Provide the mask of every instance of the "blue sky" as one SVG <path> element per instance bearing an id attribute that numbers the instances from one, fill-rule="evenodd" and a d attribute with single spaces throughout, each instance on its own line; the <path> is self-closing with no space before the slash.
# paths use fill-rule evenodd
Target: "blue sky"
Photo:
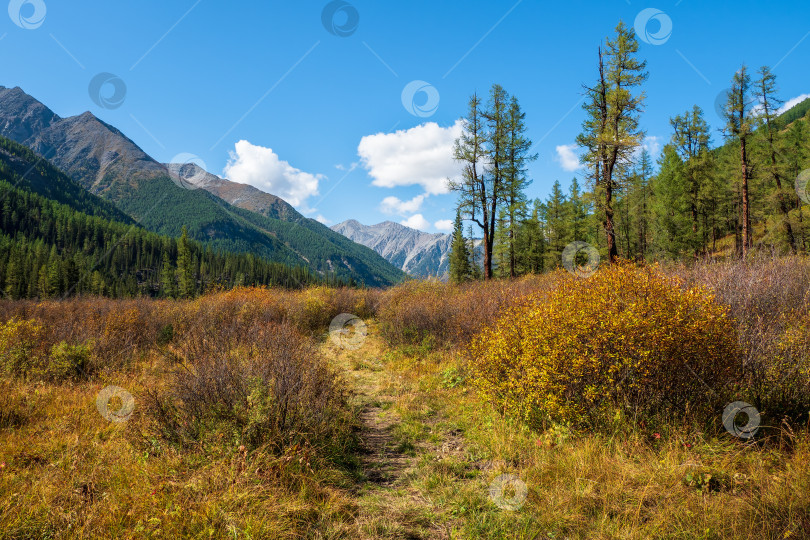
<path id="1" fill-rule="evenodd" d="M 715 129 L 721 125 L 713 104 L 743 61 L 753 68 L 766 64 L 775 68 L 782 97 L 787 100 L 810 92 L 807 68 L 810 57 L 810 4 L 804 1 L 619 0 L 548 2 L 538 0 L 410 2 L 356 0 L 335 4 L 319 0 L 298 2 L 189 0 L 121 2 L 100 1 L 11 0 L 8 17 L 0 18 L 0 86 L 19 86 L 64 117 L 88 110 L 120 129 L 157 160 L 168 161 L 180 154 L 194 154 L 211 172 L 282 195 L 306 214 L 332 224 L 351 218 L 370 224 L 389 219 L 436 232 L 454 216 L 454 195 L 444 193 L 442 180 L 454 167 L 446 152 L 471 92 L 486 93 L 494 81 L 521 100 L 539 159 L 530 167 L 530 197 L 545 197 L 556 179 L 566 184 L 576 174 L 569 159 L 581 121 L 581 83 L 593 81 L 597 46 L 621 19 L 632 26 L 644 9 L 640 26 L 648 43 L 641 43 L 641 56 L 648 60 L 647 109 L 642 121 L 654 150 L 670 138 L 669 118 L 699 103 Z M 101 91 L 91 96 L 92 80 Z M 405 88 L 418 90 L 412 100 Z"/>

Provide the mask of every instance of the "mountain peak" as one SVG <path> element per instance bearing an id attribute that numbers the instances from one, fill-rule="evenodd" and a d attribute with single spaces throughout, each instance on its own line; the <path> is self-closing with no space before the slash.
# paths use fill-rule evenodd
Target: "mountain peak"
<path id="1" fill-rule="evenodd" d="M 356 242 L 370 247 L 396 266 L 416 277 L 446 276 L 449 269 L 449 254 L 451 239 L 450 235 L 423 232 L 392 221 L 386 221 L 370 226 L 363 225 L 356 220 L 350 219 L 333 226 L 333 230 Z"/>

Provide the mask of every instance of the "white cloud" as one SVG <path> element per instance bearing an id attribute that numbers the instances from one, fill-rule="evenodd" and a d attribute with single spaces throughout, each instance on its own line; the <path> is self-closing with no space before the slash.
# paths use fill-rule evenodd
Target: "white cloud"
<path id="1" fill-rule="evenodd" d="M 348 167 L 342 164 L 336 164 L 335 167 L 337 170 L 350 172 L 352 171 L 359 166 L 359 163 L 355 162 L 354 162 Z"/>
<path id="2" fill-rule="evenodd" d="M 660 154 L 661 148 L 659 137 L 655 136 L 646 136 L 642 144 L 642 148 L 647 150 L 650 155 L 652 161 L 655 162 Z"/>
<path id="3" fill-rule="evenodd" d="M 292 166 L 286 161 L 281 160 L 277 154 L 270 148 L 254 145 L 244 139 L 235 144 L 235 151 L 231 151 L 229 160 L 224 169 L 223 173 L 226 178 L 232 181 L 250 185 L 266 192 L 280 197 L 292 205 L 298 207 L 304 206 L 307 198 L 318 194 L 318 183 L 326 177 L 319 174 L 313 174 L 302 171 Z"/>
<path id="4" fill-rule="evenodd" d="M 426 123 L 407 130 L 401 130 L 394 133 L 380 133 L 363 137 L 358 146 L 358 153 L 361 158 L 361 162 L 373 179 L 372 185 L 390 188 L 404 186 L 419 185 L 423 187 L 428 195 L 449 193 L 447 178 L 458 178 L 462 167 L 453 158 L 453 143 L 462 133 L 462 124 L 460 120 L 452 126 L 444 128 L 433 122 Z"/>
<path id="5" fill-rule="evenodd" d="M 579 147 L 575 144 L 568 145 L 560 145 L 556 147 L 557 159 L 564 171 L 572 172 L 582 168 L 582 164 L 580 163 L 579 158 L 575 151 Z"/>
<path id="6" fill-rule="evenodd" d="M 416 214 L 401 222 L 401 224 L 411 228 L 426 231 L 431 227 L 430 223 L 424 218 L 422 214 Z"/>
<path id="7" fill-rule="evenodd" d="M 427 194 L 421 194 L 408 201 L 403 201 L 394 196 L 385 197 L 382 201 L 380 207 L 381 211 L 387 214 L 396 214 L 403 215 L 412 214 L 419 211 L 424 200 L 427 196 Z"/>
<path id="8" fill-rule="evenodd" d="M 314 219 L 319 222 L 325 225 L 327 225 L 331 224 L 331 221 L 324 217 L 323 215 L 319 214 Z"/>
<path id="9" fill-rule="evenodd" d="M 434 223 L 434 227 L 438 230 L 443 231 L 452 231 L 454 227 L 454 222 L 451 220 L 440 220 Z"/>
<path id="10" fill-rule="evenodd" d="M 803 94 L 785 102 L 783 106 L 779 111 L 779 114 L 783 113 L 807 99 L 810 98 L 810 94 Z"/>

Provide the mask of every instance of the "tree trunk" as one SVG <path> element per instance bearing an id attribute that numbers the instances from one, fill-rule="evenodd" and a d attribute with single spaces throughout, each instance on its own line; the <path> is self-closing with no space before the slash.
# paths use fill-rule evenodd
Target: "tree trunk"
<path id="1" fill-rule="evenodd" d="M 752 245 L 752 236 L 750 214 L 750 207 L 748 183 L 748 174 L 746 137 L 742 136 L 740 140 L 741 146 L 741 161 L 742 183 L 742 254 L 743 258 L 747 257 L 748 252 Z"/>
<path id="2" fill-rule="evenodd" d="M 606 204 L 605 211 L 605 226 L 607 238 L 608 262 L 612 265 L 616 260 L 618 256 L 616 242 L 614 224 L 614 213 L 612 205 L 612 199 L 613 195 L 612 182 L 609 174 L 605 182 L 605 200 Z"/>

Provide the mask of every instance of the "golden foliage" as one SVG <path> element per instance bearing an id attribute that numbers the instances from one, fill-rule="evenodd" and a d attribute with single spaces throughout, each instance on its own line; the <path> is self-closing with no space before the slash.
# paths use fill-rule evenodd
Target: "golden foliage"
<path id="1" fill-rule="evenodd" d="M 43 352 L 41 345 L 41 337 L 43 333 L 43 326 L 35 320 L 12 318 L 0 326 L 0 367 L 5 374 L 25 377 L 35 371 L 39 363 L 38 359 Z"/>
<path id="2" fill-rule="evenodd" d="M 533 295 L 504 314 L 495 324 L 476 337 L 471 346 L 473 379 L 484 395 L 504 413 L 522 418 L 537 428 L 547 421 L 580 424 L 590 422 L 620 404 L 627 412 L 653 414 L 669 410 L 682 411 L 704 407 L 735 379 L 738 366 L 735 329 L 724 308 L 717 304 L 709 291 L 702 288 L 682 289 L 676 279 L 665 277 L 657 267 L 641 267 L 625 264 L 606 268 L 587 280 L 571 277 L 561 278 L 556 289 L 545 295 Z"/>

